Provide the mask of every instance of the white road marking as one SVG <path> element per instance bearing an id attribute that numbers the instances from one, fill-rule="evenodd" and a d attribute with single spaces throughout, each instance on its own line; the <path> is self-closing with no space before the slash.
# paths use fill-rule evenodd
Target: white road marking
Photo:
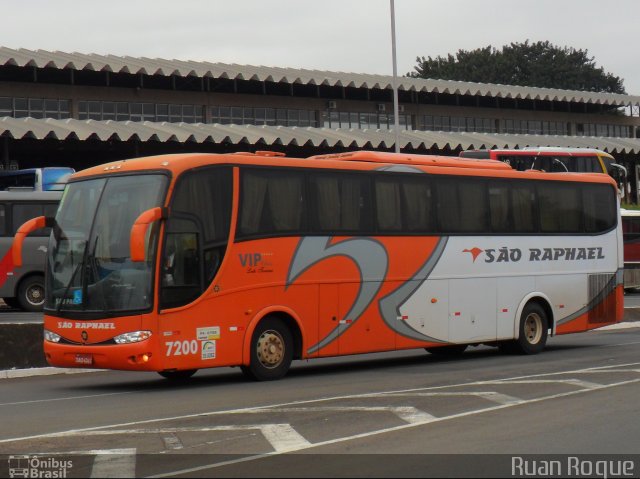
<path id="1" fill-rule="evenodd" d="M 525 404 L 529 404 L 587 393 L 593 391 L 592 389 L 580 389 L 580 390 L 562 393 L 528 400 L 515 404 L 507 404 L 499 405 L 483 409 L 468 411 L 462 413 L 436 418 L 433 423 L 446 421 L 519 406 Z M 259 454 L 238 459 L 194 467 L 165 473 L 147 477 L 156 478 L 160 478 L 193 473 L 240 463 L 253 461 L 278 454 L 276 453 L 269 453 L 267 454 Z M 314 443 L 307 447 L 293 451 L 287 452 L 293 452 L 351 441 L 416 427 L 423 424 L 404 424 L 406 425 L 397 426 L 335 439 Z M 608 389 L 614 387 L 637 383 L 639 383 L 640 379 L 634 379 L 604 386 L 600 389 Z"/>
<path id="2" fill-rule="evenodd" d="M 404 421 L 408 423 L 418 423 L 425 424 L 435 419 L 435 417 L 414 407 L 403 407 L 383 406 L 379 407 L 373 406 L 369 407 L 365 406 L 347 406 L 343 407 L 311 407 L 289 408 L 269 408 L 268 412 L 294 413 L 299 412 L 305 413 L 312 412 L 389 412 L 397 416 Z M 251 414 L 264 413 L 265 410 L 256 410 L 232 412 L 232 414 Z"/>
<path id="3" fill-rule="evenodd" d="M 24 405 L 29 404 L 51 402 L 61 401 L 82 399 L 113 396 L 117 395 L 130 394 L 139 391 L 127 391 L 125 392 L 111 393 L 97 394 L 93 395 L 73 396 L 65 397 L 34 400 L 15 402 L 4 403 L 0 403 L 0 407 L 5 406 Z"/>
<path id="4" fill-rule="evenodd" d="M 96 454 L 90 478 L 125 478 L 136 477 L 136 448 L 128 449 L 115 449 L 91 451 Z"/>
<path id="5" fill-rule="evenodd" d="M 99 478 L 106 477 L 113 478 L 123 478 L 136 477 L 135 471 L 136 463 L 136 448 L 125 448 L 121 449 L 110 449 L 88 450 L 57 452 L 49 452 L 29 453 L 34 456 L 95 456 L 90 478 Z"/>
<path id="6" fill-rule="evenodd" d="M 381 397 L 385 396 L 388 397 L 457 397 L 472 396 L 479 397 L 501 404 L 518 404 L 524 401 L 524 400 L 500 393 L 492 391 L 473 391 L 471 392 L 440 392 L 418 393 L 398 393 L 379 395 Z"/>
<path id="7" fill-rule="evenodd" d="M 259 430 L 270 444 L 276 452 L 286 452 L 290 450 L 297 450 L 311 446 L 311 444 L 288 424 L 255 424 L 253 425 L 233 425 L 202 427 L 150 428 L 152 429 L 132 429 L 94 430 L 63 432 L 51 434 L 46 436 L 50 438 L 76 436 L 84 437 L 91 436 L 128 435 L 143 434 L 171 434 L 189 432 L 200 432 L 250 430 Z"/>
<path id="8" fill-rule="evenodd" d="M 567 384 L 586 389 L 593 390 L 602 388 L 604 385 L 576 379 L 562 379 L 554 380 L 548 379 L 550 380 L 508 380 L 486 381 L 479 382 L 480 385 L 484 385 L 529 384 L 551 384 L 556 383 L 563 384 Z"/>
<path id="9" fill-rule="evenodd" d="M 578 371 L 573 374 L 597 374 L 618 373 L 627 373 L 631 372 L 636 373 L 640 373 L 640 369 L 610 369 L 606 370 L 596 370 Z"/>
<path id="10" fill-rule="evenodd" d="M 313 445 L 309 442 L 288 424 L 272 424 L 260 426 L 260 430 L 264 436 L 270 443 L 275 450 L 280 453 L 305 449 Z"/>

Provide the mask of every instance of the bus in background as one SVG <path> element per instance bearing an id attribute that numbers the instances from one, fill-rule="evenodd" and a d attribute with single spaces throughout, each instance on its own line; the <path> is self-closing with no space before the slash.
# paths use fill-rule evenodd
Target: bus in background
<path id="1" fill-rule="evenodd" d="M 17 190 L 46 191 L 62 191 L 69 176 L 75 172 L 74 168 L 62 167 L 47 167 L 43 168 L 36 168 L 17 170 L 0 171 L 0 190 Z"/>
<path id="2" fill-rule="evenodd" d="M 640 211 L 636 210 L 620 209 L 623 234 L 624 248 L 624 283 L 625 289 L 629 289 L 640 288 Z"/>
<path id="3" fill-rule="evenodd" d="M 23 253 L 24 259 L 22 267 L 16 267 L 13 262 L 12 249 L 13 237 L 20 226 L 28 220 L 40 216 L 54 216 L 62 195 L 61 191 L 36 192 L 22 189 L 14 191 L 0 191 L 0 296 L 8 306 L 32 312 L 42 311 L 44 303 L 44 272 L 50 229 L 46 228 L 36 231 L 25 241 Z"/>
<path id="4" fill-rule="evenodd" d="M 627 175 L 626 168 L 616 163 L 614 157 L 607 153 L 597 149 L 585 148 L 539 147 L 526 147 L 521 149 L 466 150 L 461 152 L 459 156 L 463 158 L 474 158 L 491 159 L 505 162 L 517 171 L 536 170 L 550 172 L 574 172 L 605 173 L 610 175 L 618 185 L 620 192 L 626 193 Z"/>
<path id="5" fill-rule="evenodd" d="M 620 321 L 623 315 L 622 246 L 616 185 L 609 176 L 519 172 L 502 162 L 364 151 L 297 159 L 270 152 L 223 154 L 176 154 L 121 161 L 81 171 L 71 177 L 55 218 L 34 218 L 19 229 L 14 242 L 14 261 L 19 264 L 25 239 L 34 229 L 54 225 L 47 259 L 44 352 L 51 366 L 155 371 L 170 379 L 185 379 L 201 368 L 239 365 L 249 377 L 260 380 L 280 379 L 288 370 L 292 360 L 419 348 L 438 354 L 460 354 L 470 345 L 488 344 L 530 355 L 542 351 L 549 336 L 584 331 Z"/>

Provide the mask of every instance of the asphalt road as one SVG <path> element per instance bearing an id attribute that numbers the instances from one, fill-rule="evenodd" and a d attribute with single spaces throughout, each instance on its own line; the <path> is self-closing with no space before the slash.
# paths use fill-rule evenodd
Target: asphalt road
<path id="1" fill-rule="evenodd" d="M 103 372 L 43 376 L 0 380 L 0 453 L 10 455 L 35 455 L 72 461 L 66 477 L 130 477 L 139 476 L 242 477 L 254 476 L 311 477 L 449 476 L 510 477 L 512 455 L 537 454 L 594 454 L 596 458 L 610 458 L 609 454 L 630 455 L 636 478 L 640 473 L 640 327 L 551 338 L 546 352 L 536 356 L 508 356 L 486 347 L 473 348 L 458 359 L 442 359 L 419 350 L 294 363 L 291 373 L 281 381 L 262 383 L 247 382 L 236 368 L 201 371 L 186 384 L 173 384 L 152 373 Z"/>

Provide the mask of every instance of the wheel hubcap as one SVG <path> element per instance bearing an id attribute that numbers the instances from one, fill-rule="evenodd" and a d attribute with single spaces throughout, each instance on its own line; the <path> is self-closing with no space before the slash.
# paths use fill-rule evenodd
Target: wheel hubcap
<path id="1" fill-rule="evenodd" d="M 41 286 L 33 286 L 27 290 L 26 296 L 29 303 L 35 306 L 41 305 L 44 301 L 44 288 Z"/>
<path id="2" fill-rule="evenodd" d="M 541 340 L 542 334 L 542 320 L 540 316 L 536 313 L 532 313 L 527 316 L 525 322 L 524 329 L 524 333 L 528 342 L 531 344 L 537 344 Z"/>
<path id="3" fill-rule="evenodd" d="M 264 367 L 271 369 L 278 367 L 284 361 L 285 345 L 284 340 L 280 334 L 276 331 L 270 330 L 262 333 L 257 343 L 257 358 Z"/>

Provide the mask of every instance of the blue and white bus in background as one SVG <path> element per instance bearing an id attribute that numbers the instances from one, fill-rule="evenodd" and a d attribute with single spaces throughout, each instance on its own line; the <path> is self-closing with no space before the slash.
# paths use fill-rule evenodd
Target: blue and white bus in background
<path id="1" fill-rule="evenodd" d="M 36 168 L 16 170 L 10 170 L 0 171 L 0 191 L 21 189 L 35 191 L 62 191 L 69 176 L 75 172 L 74 168 L 64 167 L 46 167 L 42 168 Z"/>
<path id="2" fill-rule="evenodd" d="M 25 247 L 25 262 L 21 267 L 15 267 L 12 260 L 12 247 L 13 238 L 19 226 L 30 219 L 43 215 L 55 216 L 67 179 L 75 170 L 65 167 L 48 167 L 18 170 L 0 171 L 0 297 L 8 307 L 34 312 L 42 311 L 44 303 L 44 269 L 48 244 L 49 228 L 44 228 L 31 237 Z"/>

